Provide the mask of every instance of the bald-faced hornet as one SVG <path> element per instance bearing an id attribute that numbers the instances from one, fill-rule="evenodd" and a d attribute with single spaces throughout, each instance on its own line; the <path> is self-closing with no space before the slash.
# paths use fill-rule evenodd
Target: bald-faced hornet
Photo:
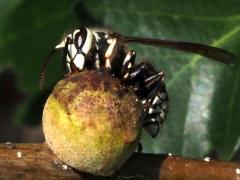
<path id="1" fill-rule="evenodd" d="M 231 53 L 225 50 L 218 48 L 196 43 L 185 42 L 164 40 L 146 38 L 126 36 L 115 33 L 94 29 L 91 29 L 84 27 L 75 30 L 66 36 L 64 38 L 48 55 L 42 67 L 41 74 L 40 85 L 42 88 L 46 67 L 52 56 L 55 51 L 61 49 L 63 50 L 63 59 L 65 66 L 66 74 L 69 74 L 82 71 L 86 69 L 91 70 L 106 70 L 113 76 L 119 79 L 126 87 L 131 87 L 144 107 L 143 122 L 143 126 L 152 137 L 157 136 L 160 127 L 166 118 L 168 97 L 164 81 L 165 76 L 163 71 L 158 72 L 154 70 L 153 66 L 147 62 L 142 62 L 136 65 L 134 64 L 136 55 L 135 51 L 132 50 L 127 52 L 125 49 L 124 44 L 129 43 L 136 43 L 167 48 L 188 52 L 195 53 L 226 64 L 232 64 L 235 60 L 235 56 Z"/>

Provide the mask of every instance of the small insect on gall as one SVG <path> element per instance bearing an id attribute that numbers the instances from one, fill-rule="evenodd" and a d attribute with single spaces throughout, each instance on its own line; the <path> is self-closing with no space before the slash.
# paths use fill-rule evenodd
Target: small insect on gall
<path id="1" fill-rule="evenodd" d="M 163 71 L 157 72 L 151 64 L 144 62 L 135 65 L 136 52 L 132 50 L 126 51 L 125 44 L 130 43 L 136 43 L 167 48 L 195 53 L 226 64 L 233 64 L 235 60 L 235 56 L 231 53 L 222 49 L 196 43 L 164 40 L 125 36 L 112 32 L 81 27 L 66 36 L 48 55 L 42 67 L 40 82 L 40 88 L 42 88 L 44 80 L 46 68 L 53 54 L 58 50 L 62 50 L 65 69 L 66 78 L 57 84 L 49 98 L 45 106 L 43 116 L 43 126 L 47 143 L 53 151 L 64 162 L 80 170 L 100 175 L 111 175 L 126 160 L 136 147 L 142 127 L 153 137 L 157 136 L 160 128 L 166 118 L 168 107 L 168 96 L 164 82 L 165 76 Z M 91 152 L 94 148 L 98 148 L 102 142 L 101 151 L 95 151 L 91 157 Z M 110 164 L 114 161 L 119 161 L 118 164 Z M 91 132 L 91 127 L 95 129 L 94 133 Z M 94 168 L 92 164 L 100 164 Z M 86 135 L 87 129 L 90 134 Z M 119 154 L 112 153 L 117 151 Z M 106 120 L 107 124 L 102 122 Z M 116 86 L 112 84 L 119 84 Z M 108 147 L 115 147 L 112 149 Z M 103 150 L 106 149 L 107 153 Z"/>

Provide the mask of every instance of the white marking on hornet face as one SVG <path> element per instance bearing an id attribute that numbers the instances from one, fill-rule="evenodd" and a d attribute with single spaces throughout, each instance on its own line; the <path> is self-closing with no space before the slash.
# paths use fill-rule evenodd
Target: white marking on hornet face
<path id="1" fill-rule="evenodd" d="M 66 43 L 67 39 L 68 38 L 72 39 L 72 35 L 70 34 L 68 34 L 59 44 L 55 46 L 55 49 L 59 49 L 64 48 Z"/>
<path id="2" fill-rule="evenodd" d="M 92 46 L 93 38 L 93 36 L 92 31 L 87 28 L 86 27 L 87 33 L 87 35 L 86 40 L 82 48 L 82 50 L 86 55 L 88 53 Z"/>
<path id="3" fill-rule="evenodd" d="M 71 72 L 71 70 L 70 63 L 68 61 L 66 64 L 67 71 L 70 72 Z"/>
<path id="4" fill-rule="evenodd" d="M 62 41 L 57 45 L 56 44 L 55 49 L 60 49 L 65 47 L 65 41 L 64 40 Z"/>
<path id="5" fill-rule="evenodd" d="M 74 38 L 79 31 L 80 33 L 80 29 L 77 29 L 73 31 L 73 36 Z"/>
<path id="6" fill-rule="evenodd" d="M 75 45 L 73 44 L 69 44 L 68 49 L 70 55 L 70 59 L 71 57 L 72 59 L 76 56 L 77 52 L 77 49 Z"/>
<path id="7" fill-rule="evenodd" d="M 66 61 L 70 63 L 71 61 L 70 57 L 68 55 L 66 58 Z"/>
<path id="8" fill-rule="evenodd" d="M 83 54 L 77 54 L 73 61 L 73 62 L 78 69 L 81 70 L 83 69 L 85 61 L 85 58 Z"/>

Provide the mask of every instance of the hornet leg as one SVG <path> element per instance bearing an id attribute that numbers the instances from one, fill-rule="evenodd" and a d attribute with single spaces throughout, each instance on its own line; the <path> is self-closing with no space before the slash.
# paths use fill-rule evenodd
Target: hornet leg
<path id="1" fill-rule="evenodd" d="M 165 76 L 162 71 L 157 73 L 150 64 L 143 62 L 127 71 L 129 74 L 127 78 L 125 79 L 125 83 L 132 86 L 139 99 L 143 105 L 144 109 L 143 118 L 143 125 L 145 129 L 152 137 L 156 137 L 159 132 L 159 129 L 166 117 L 167 110 L 167 106 L 168 98 L 165 86 L 164 80 Z"/>

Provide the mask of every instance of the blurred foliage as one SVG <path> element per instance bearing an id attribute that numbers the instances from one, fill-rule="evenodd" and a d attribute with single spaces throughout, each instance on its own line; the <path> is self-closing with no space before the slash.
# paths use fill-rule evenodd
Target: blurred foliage
<path id="1" fill-rule="evenodd" d="M 55 56 L 48 69 L 44 92 L 39 91 L 38 86 L 40 69 L 43 61 L 48 53 L 61 39 L 64 34 L 81 25 L 93 27 L 105 27 L 124 34 L 147 37 L 166 39 L 198 42 L 224 48 L 232 52 L 239 57 L 240 53 L 240 0 L 234 0 L 200 0 L 169 0 L 130 1 L 124 0 L 118 1 L 106 0 L 98 1 L 92 0 L 84 1 L 54 0 L 50 1 L 24 0 L 0 0 L 0 68 L 2 72 L 6 67 L 13 70 L 18 78 L 18 87 L 26 96 L 25 100 L 18 109 L 18 113 L 15 118 L 17 122 L 21 122 L 40 125 L 42 109 L 47 96 L 55 83 L 63 76 L 61 54 Z M 158 137 L 153 139 L 144 133 L 143 144 L 145 152 L 164 153 L 171 152 L 175 154 L 197 157 L 214 154 L 221 159 L 231 159 L 238 150 L 240 143 L 240 69 L 237 64 L 233 67 L 211 61 L 199 56 L 176 51 L 138 45 L 130 46 L 136 50 L 138 57 L 138 62 L 144 60 L 150 61 L 157 70 L 164 70 L 167 75 L 166 79 L 170 100 L 168 118 Z"/>

